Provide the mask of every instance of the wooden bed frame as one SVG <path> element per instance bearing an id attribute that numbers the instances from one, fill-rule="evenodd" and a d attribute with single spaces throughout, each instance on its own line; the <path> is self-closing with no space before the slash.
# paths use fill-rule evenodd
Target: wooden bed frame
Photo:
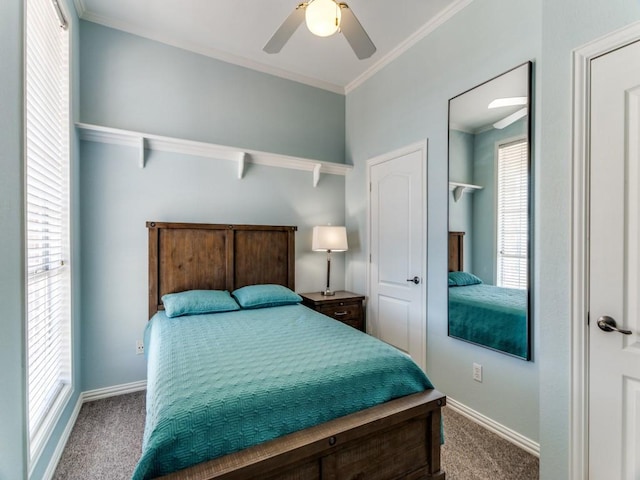
<path id="1" fill-rule="evenodd" d="M 446 397 L 434 389 L 397 399 L 221 457 L 179 471 L 163 478 L 189 480 L 224 479 L 299 480 L 328 479 L 392 480 L 445 479 L 440 460 L 441 432 L 441 407 L 446 404 Z M 261 226 L 146 222 L 149 233 L 149 317 L 163 308 L 161 298 L 166 293 L 195 289 L 225 289 L 231 291 L 242 286 L 263 283 L 276 283 L 295 289 L 295 226 Z"/>
<path id="2" fill-rule="evenodd" d="M 448 256 L 448 272 L 463 271 L 464 263 L 464 238 L 465 232 L 459 232 L 449 231 Z"/>

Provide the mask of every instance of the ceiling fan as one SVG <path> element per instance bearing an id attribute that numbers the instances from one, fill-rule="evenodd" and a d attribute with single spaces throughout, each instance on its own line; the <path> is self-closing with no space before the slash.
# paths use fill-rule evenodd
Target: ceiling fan
<path id="1" fill-rule="evenodd" d="M 527 110 L 528 97 L 511 97 L 499 98 L 492 101 L 488 106 L 489 109 L 514 106 L 525 105 L 524 107 L 519 109 L 502 119 L 494 123 L 493 127 L 497 129 L 503 129 L 527 115 Z"/>
<path id="2" fill-rule="evenodd" d="M 286 19 L 263 48 L 264 52 L 272 54 L 278 53 L 297 29 L 304 19 L 310 31 L 316 35 L 324 37 L 329 36 L 339 31 L 343 34 L 358 58 L 363 59 L 369 58 L 377 49 L 348 5 L 334 0 L 309 0 L 297 5 L 295 9 Z"/>

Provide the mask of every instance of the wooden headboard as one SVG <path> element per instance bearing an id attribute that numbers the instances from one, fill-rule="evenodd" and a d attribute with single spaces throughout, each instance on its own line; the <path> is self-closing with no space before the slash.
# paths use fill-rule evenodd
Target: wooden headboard
<path id="1" fill-rule="evenodd" d="M 284 285 L 295 291 L 295 226 L 272 226 L 147 222 L 149 237 L 149 318 L 163 308 L 161 298 L 164 294 L 196 289 L 225 290 L 231 291 L 247 285 L 268 283 Z"/>
<path id="2" fill-rule="evenodd" d="M 464 267 L 464 254 L 463 256 L 464 248 L 463 241 L 465 232 L 449 232 L 448 251 L 448 272 L 459 271 L 463 271 Z"/>

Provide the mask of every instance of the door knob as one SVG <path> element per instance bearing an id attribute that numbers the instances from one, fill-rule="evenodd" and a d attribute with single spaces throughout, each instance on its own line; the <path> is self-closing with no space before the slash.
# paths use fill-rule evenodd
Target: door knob
<path id="1" fill-rule="evenodd" d="M 626 330 L 617 328 L 616 321 L 612 317 L 606 316 L 601 316 L 597 322 L 598 327 L 602 330 L 606 332 L 610 332 L 614 331 L 626 335 L 630 335 L 633 333 L 629 330 Z"/>
<path id="2" fill-rule="evenodd" d="M 412 277 L 414 278 L 408 279 L 407 278 L 407 282 L 413 282 L 415 284 L 419 284 L 420 282 L 420 278 L 417 276 Z"/>

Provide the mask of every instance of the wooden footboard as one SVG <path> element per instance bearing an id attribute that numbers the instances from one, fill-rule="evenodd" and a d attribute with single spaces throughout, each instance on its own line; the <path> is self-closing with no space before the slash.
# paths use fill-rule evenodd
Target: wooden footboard
<path id="1" fill-rule="evenodd" d="M 441 408 L 446 402 L 446 397 L 434 389 L 404 397 L 313 427 L 162 477 L 166 479 L 197 480 L 244 480 L 249 479 L 274 480 L 327 480 L 331 479 L 368 480 L 424 479 L 445 480 L 445 475 L 440 466 L 441 428 Z"/>

